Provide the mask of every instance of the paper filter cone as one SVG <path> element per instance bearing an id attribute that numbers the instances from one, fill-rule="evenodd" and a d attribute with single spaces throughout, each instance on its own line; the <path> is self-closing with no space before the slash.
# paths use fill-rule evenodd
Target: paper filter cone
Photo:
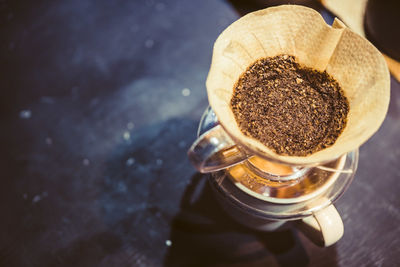
<path id="1" fill-rule="evenodd" d="M 308 165 L 333 159 L 360 146 L 377 131 L 384 119 L 388 108 L 390 92 L 390 78 L 388 69 L 384 58 L 374 46 L 364 38 L 345 27 L 343 23 L 336 19 L 332 26 L 327 25 L 317 11 L 306 7 L 293 5 L 282 6 L 269 8 L 251 13 L 241 18 L 225 29 L 215 42 L 214 47 L 212 61 L 206 84 L 210 104 L 227 133 L 239 144 L 243 145 L 248 150 L 258 155 L 283 162 L 298 165 Z M 293 55 L 301 65 L 323 71 L 325 70 L 339 82 L 350 104 L 346 127 L 332 146 L 304 157 L 279 155 L 254 138 L 246 136 L 241 132 L 230 107 L 230 102 L 232 97 L 235 84 L 248 67 L 256 61 L 262 58 L 275 56 L 281 54 Z"/>

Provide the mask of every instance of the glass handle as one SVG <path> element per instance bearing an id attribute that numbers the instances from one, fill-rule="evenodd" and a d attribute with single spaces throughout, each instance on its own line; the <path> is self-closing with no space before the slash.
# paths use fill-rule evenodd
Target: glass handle
<path id="1" fill-rule="evenodd" d="M 338 241 L 343 235 L 344 231 L 343 223 L 341 218 L 335 207 L 332 204 L 327 207 L 321 210 L 316 212 L 311 216 L 304 218 L 299 226 L 300 228 L 307 237 L 316 244 L 320 246 L 325 247 L 332 245 Z"/>
<path id="2" fill-rule="evenodd" d="M 217 125 L 199 136 L 190 148 L 188 152 L 188 157 L 198 171 L 202 173 L 207 173 L 217 171 L 229 167 L 246 160 L 248 156 L 241 152 L 237 147 L 235 143 L 227 134 L 224 130 L 221 125 Z"/>

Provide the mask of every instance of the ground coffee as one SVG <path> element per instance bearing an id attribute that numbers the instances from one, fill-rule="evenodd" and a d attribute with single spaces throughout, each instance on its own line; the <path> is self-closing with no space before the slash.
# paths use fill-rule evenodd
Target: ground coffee
<path id="1" fill-rule="evenodd" d="M 338 83 L 326 73 L 300 66 L 291 55 L 280 55 L 274 57 L 261 59 L 251 65 L 239 79 L 235 86 L 233 96 L 231 100 L 231 107 L 239 127 L 243 133 L 256 139 L 278 154 L 293 156 L 306 156 L 332 145 L 336 140 L 346 125 L 346 119 L 349 109 L 349 103 Z"/>

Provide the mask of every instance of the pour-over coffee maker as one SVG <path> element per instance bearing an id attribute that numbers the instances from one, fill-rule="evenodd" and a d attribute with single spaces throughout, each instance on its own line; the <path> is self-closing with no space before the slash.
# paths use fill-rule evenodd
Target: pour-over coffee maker
<path id="1" fill-rule="evenodd" d="M 328 246 L 340 239 L 343 234 L 343 222 L 333 204 L 344 192 L 352 181 L 357 167 L 358 157 L 358 147 L 368 140 L 379 128 L 385 117 L 389 102 L 390 78 L 387 66 L 382 56 L 376 48 L 365 39 L 350 30 L 336 18 L 332 26 L 326 24 L 318 12 L 309 8 L 293 5 L 283 5 L 250 13 L 232 24 L 219 36 L 214 45 L 212 62 L 206 84 L 210 107 L 205 111 L 199 126 L 198 137 L 189 150 L 188 155 L 195 167 L 202 173 L 210 173 L 209 180 L 218 200 L 227 213 L 240 223 L 259 230 L 274 231 L 287 226 L 289 222 L 293 222 L 313 241 L 322 246 Z M 332 146 L 304 157 L 279 155 L 253 138 L 246 136 L 240 131 L 230 106 L 234 85 L 247 67 L 260 58 L 271 57 L 282 54 L 293 55 L 300 65 L 326 72 L 337 80 L 349 102 L 349 110 L 346 127 Z"/>

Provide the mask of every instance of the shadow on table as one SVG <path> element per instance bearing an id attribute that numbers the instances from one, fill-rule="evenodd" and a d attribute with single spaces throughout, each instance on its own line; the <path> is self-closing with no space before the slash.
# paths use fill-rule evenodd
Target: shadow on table
<path id="1" fill-rule="evenodd" d="M 307 266 L 310 260 L 296 232 L 290 229 L 278 232 L 262 232 L 249 229 L 235 222 L 220 208 L 215 199 L 211 188 L 207 181 L 207 177 L 198 173 L 192 177 L 191 182 L 187 187 L 181 201 L 180 212 L 172 219 L 170 237 L 171 245 L 168 250 L 164 262 L 165 266 L 243 266 Z M 329 257 L 336 257 L 332 253 Z"/>
<path id="2" fill-rule="evenodd" d="M 386 1 L 368 0 L 366 6 L 363 24 L 366 37 L 381 51 L 396 60 L 400 62 L 400 31 L 399 27 L 392 27 L 398 24 L 398 13 L 400 9 L 400 1 Z"/>

